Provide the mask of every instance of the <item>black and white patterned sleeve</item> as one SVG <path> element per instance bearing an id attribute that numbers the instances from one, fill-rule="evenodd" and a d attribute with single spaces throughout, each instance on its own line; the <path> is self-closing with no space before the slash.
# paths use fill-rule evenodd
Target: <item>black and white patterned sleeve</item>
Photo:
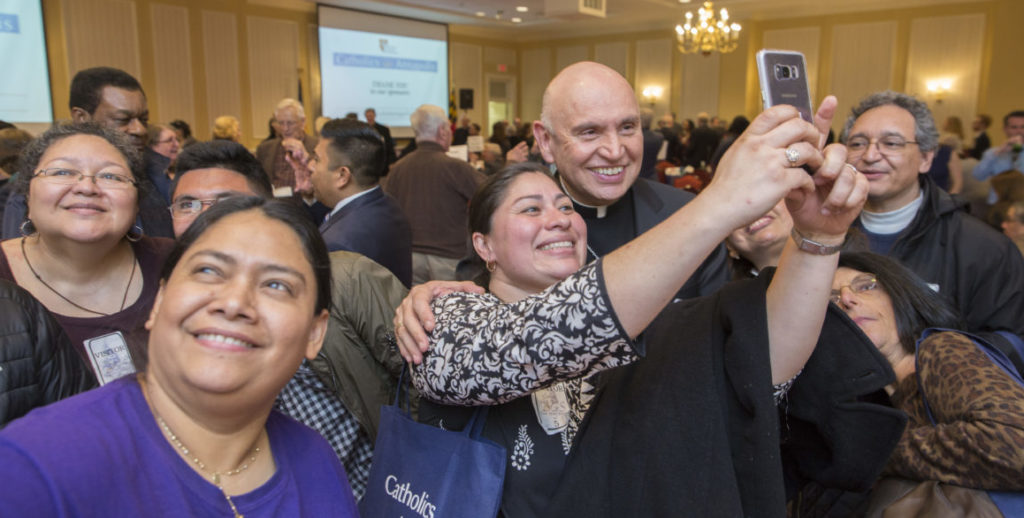
<path id="1" fill-rule="evenodd" d="M 412 370 L 412 378 L 422 397 L 438 403 L 467 406 L 499 404 L 523 396 L 560 380 L 567 380 L 630 363 L 638 357 L 635 346 L 615 316 L 605 290 L 599 260 L 539 294 L 511 304 L 504 304 L 492 295 L 457 293 L 434 301 L 435 325 L 430 351 L 425 355 L 423 363 Z"/>

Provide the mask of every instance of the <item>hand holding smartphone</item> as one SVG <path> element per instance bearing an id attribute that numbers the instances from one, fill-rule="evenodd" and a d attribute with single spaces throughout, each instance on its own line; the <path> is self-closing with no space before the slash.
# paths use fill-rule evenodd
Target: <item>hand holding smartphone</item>
<path id="1" fill-rule="evenodd" d="M 804 55 L 796 51 L 761 49 L 756 55 L 762 100 L 765 109 L 781 104 L 792 105 L 799 110 L 802 118 L 813 124 L 814 122 Z"/>
<path id="2" fill-rule="evenodd" d="M 762 100 L 765 109 L 782 104 L 790 105 L 798 108 L 801 118 L 814 125 L 813 114 L 809 91 L 809 85 L 806 74 L 806 67 L 804 55 L 796 51 L 762 49 L 756 53 L 756 57 Z M 805 164 L 802 168 L 810 174 L 815 173 Z"/>

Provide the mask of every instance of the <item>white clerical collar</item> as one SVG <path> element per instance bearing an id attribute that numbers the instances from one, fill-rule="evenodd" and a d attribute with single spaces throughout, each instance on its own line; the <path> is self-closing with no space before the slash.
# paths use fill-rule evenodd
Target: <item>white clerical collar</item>
<path id="1" fill-rule="evenodd" d="M 374 187 L 350 196 L 343 199 L 339 201 L 331 212 L 324 220 L 328 219 L 332 216 L 342 208 L 356 199 L 373 191 L 377 189 L 381 189 L 379 185 Z"/>
<path id="2" fill-rule="evenodd" d="M 578 205 L 595 210 L 597 219 L 605 218 L 609 206 L 593 206 L 585 204 L 573 198 L 570 192 L 565 185 L 561 175 L 559 175 L 558 179 L 562 189 L 570 198 L 572 202 Z"/>
<path id="3" fill-rule="evenodd" d="M 916 215 L 923 202 L 923 190 L 916 199 L 907 205 L 894 211 L 882 213 L 875 213 L 865 210 L 861 211 L 860 220 L 865 229 L 870 232 L 875 234 L 886 235 L 895 234 L 908 227 Z"/>

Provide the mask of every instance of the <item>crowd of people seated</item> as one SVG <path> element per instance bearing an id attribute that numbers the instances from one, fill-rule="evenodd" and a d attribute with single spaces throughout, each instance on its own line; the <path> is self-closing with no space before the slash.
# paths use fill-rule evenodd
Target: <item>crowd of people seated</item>
<path id="1" fill-rule="evenodd" d="M 303 103 L 287 98 L 270 107 L 269 138 L 247 150 L 238 117 L 218 116 L 209 142 L 195 138 L 187 121 L 150 123 L 145 91 L 131 75 L 109 66 L 80 70 L 71 81 L 68 120 L 35 136 L 13 127 L 0 128 L 0 516 L 378 516 L 357 503 L 370 492 L 381 406 L 393 403 L 401 383 L 421 424 L 460 430 L 486 407 L 480 433 L 505 451 L 500 517 L 797 516 L 1010 516 L 1024 505 L 1024 162 L 1024 110 L 1003 117 L 1004 143 L 991 143 L 985 114 L 972 121 L 973 139 L 956 116 L 937 124 L 925 102 L 892 90 L 868 95 L 843 115 L 828 96 L 808 123 L 789 105 L 727 120 L 701 113 L 692 121 L 640 108 L 628 80 L 604 65 L 581 61 L 560 71 L 545 88 L 539 121 L 495 121 L 486 139 L 468 117 L 455 121 L 442 106 L 422 105 L 409 115 L 414 141 L 400 150 L 373 108 L 308 125 Z M 698 183 L 665 185 L 665 167 L 694 172 Z M 478 135 L 482 150 L 461 160 L 447 152 Z"/>

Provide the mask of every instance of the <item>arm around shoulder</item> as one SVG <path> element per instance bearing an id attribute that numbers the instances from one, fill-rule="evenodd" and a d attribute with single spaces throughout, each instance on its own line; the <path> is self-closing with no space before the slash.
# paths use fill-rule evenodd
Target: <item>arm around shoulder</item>
<path id="1" fill-rule="evenodd" d="M 425 355 L 422 364 L 413 368 L 413 380 L 423 397 L 439 403 L 468 406 L 499 404 L 522 396 L 560 380 L 568 379 L 630 363 L 638 356 L 635 347 L 614 314 L 600 278 L 600 261 L 590 265 L 541 293 L 510 304 L 504 304 L 491 295 L 457 293 L 434 301 L 436 324 L 431 337 L 432 347 Z"/>

